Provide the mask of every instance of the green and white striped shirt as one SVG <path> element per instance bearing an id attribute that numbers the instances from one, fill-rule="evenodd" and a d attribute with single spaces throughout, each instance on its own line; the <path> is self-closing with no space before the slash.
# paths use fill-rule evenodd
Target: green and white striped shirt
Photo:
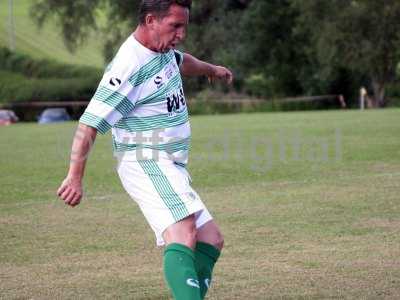
<path id="1" fill-rule="evenodd" d="M 80 119 L 81 123 L 96 128 L 102 135 L 112 128 L 114 151 L 121 160 L 133 160 L 152 159 L 159 157 L 166 157 L 180 163 L 187 164 L 191 132 L 188 113 L 178 63 L 183 61 L 183 54 L 176 50 L 171 50 L 165 53 L 154 52 L 142 45 L 131 35 L 122 45 L 114 59 L 107 68 L 95 94 Z"/>

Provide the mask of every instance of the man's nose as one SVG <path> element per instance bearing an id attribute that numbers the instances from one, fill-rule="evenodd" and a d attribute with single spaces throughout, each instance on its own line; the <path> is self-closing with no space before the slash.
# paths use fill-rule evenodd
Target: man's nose
<path id="1" fill-rule="evenodd" d="M 176 35 L 179 40 L 183 40 L 185 38 L 186 32 L 185 28 L 181 28 L 177 30 L 177 34 Z"/>

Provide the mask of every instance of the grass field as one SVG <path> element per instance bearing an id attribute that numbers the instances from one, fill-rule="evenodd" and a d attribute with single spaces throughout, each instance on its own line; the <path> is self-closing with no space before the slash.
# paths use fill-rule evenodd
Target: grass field
<path id="1" fill-rule="evenodd" d="M 226 247 L 215 271 L 215 282 L 207 299 L 400 299 L 400 110 L 375 110 L 366 112 L 346 111 L 201 116 L 192 118 L 193 136 L 190 170 L 196 188 L 224 231 Z M 66 172 L 68 154 L 75 123 L 55 125 L 22 124 L 0 128 L 1 147 L 0 154 L 1 177 L 0 220 L 0 299 L 169 299 L 161 271 L 161 250 L 155 247 L 153 235 L 138 209 L 121 188 L 114 168 L 115 164 L 111 151 L 110 136 L 99 137 L 88 164 L 85 185 L 86 194 L 83 202 L 78 208 L 68 208 L 55 197 L 55 192 Z"/>
<path id="2" fill-rule="evenodd" d="M 64 63 L 73 64 L 88 65 L 103 68 L 104 64 L 102 53 L 102 42 L 99 36 L 94 35 L 88 39 L 86 44 L 79 48 L 76 52 L 72 54 L 68 52 L 63 42 L 60 29 L 54 19 L 45 24 L 43 28 L 39 30 L 29 15 L 30 6 L 33 0 L 14 0 L 15 44 L 17 51 L 30 55 L 35 58 L 53 59 Z M 9 33 L 9 11 L 8 0 L 0 0 L 0 46 L 8 46 L 10 42 Z"/>

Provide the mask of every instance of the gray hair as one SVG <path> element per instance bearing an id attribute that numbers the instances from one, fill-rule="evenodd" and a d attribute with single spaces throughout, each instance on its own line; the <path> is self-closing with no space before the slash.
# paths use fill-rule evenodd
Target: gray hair
<path id="1" fill-rule="evenodd" d="M 139 12 L 139 23 L 141 24 L 145 24 L 145 21 L 147 14 L 151 13 L 161 18 L 165 16 L 166 16 L 167 13 L 171 5 L 176 4 L 183 7 L 188 8 L 190 11 L 192 3 L 192 0 L 142 0 L 140 5 Z"/>

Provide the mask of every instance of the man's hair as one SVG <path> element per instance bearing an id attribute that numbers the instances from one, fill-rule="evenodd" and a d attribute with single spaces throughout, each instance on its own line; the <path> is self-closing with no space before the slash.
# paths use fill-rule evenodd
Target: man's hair
<path id="1" fill-rule="evenodd" d="M 142 0 L 140 5 L 139 12 L 139 23 L 141 24 L 145 24 L 145 21 L 147 14 L 151 13 L 161 18 L 167 15 L 167 13 L 171 5 L 176 4 L 183 7 L 187 8 L 190 10 L 191 8 L 192 0 Z"/>

